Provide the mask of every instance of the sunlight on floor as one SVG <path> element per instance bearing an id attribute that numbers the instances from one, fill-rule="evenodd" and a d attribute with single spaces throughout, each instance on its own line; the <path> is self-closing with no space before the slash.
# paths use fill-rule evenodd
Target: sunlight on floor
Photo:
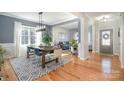
<path id="1" fill-rule="evenodd" d="M 71 54 L 67 54 L 63 53 L 62 56 L 66 56 Z"/>
<path id="2" fill-rule="evenodd" d="M 71 52 L 67 50 L 63 50 L 62 56 L 66 56 L 71 54 Z"/>
<path id="3" fill-rule="evenodd" d="M 111 61 L 106 59 L 103 59 L 102 62 L 102 71 L 107 74 L 107 73 L 111 73 Z"/>

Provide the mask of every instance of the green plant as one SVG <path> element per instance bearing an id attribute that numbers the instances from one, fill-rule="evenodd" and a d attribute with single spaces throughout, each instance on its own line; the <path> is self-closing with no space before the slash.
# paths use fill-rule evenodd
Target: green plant
<path id="1" fill-rule="evenodd" d="M 73 39 L 69 42 L 71 46 L 75 49 L 79 48 L 78 47 L 78 43 L 77 40 Z"/>
<path id="2" fill-rule="evenodd" d="M 1 45 L 0 47 L 0 67 L 2 65 L 4 61 L 4 57 L 3 57 L 5 53 L 5 51 L 2 47 Z"/>
<path id="3" fill-rule="evenodd" d="M 43 34 L 42 41 L 45 45 L 45 46 L 50 47 L 51 46 L 52 38 L 50 34 L 46 32 Z"/>

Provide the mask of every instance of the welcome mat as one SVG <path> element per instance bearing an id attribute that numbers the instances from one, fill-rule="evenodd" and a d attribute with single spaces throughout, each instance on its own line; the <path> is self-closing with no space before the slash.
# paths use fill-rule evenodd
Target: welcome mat
<path id="1" fill-rule="evenodd" d="M 42 68 L 42 63 L 40 62 L 40 58 L 31 58 L 27 59 L 26 57 L 18 57 L 20 58 L 15 58 L 10 60 L 10 62 L 12 66 L 12 67 L 16 74 L 18 78 L 18 80 L 23 81 L 29 81 L 34 80 L 46 74 L 47 74 L 46 69 L 44 68 Z M 61 66 L 59 62 L 57 64 L 54 60 L 53 62 L 51 62 L 47 64 L 46 63 L 47 69 L 47 71 L 50 72 L 54 70 L 56 69 L 54 68 L 59 68 Z M 62 58 L 63 65 L 69 63 L 69 60 L 66 58 Z"/>

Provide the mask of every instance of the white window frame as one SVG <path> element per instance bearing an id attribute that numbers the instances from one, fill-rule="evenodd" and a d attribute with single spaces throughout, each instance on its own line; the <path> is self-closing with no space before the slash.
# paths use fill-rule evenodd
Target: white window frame
<path id="1" fill-rule="evenodd" d="M 30 31 L 31 28 L 35 29 L 37 27 L 25 26 L 25 25 L 22 25 L 22 30 L 23 30 L 23 27 L 27 27 L 28 28 L 28 44 L 22 44 L 22 37 L 23 35 L 22 35 L 22 31 L 21 31 L 21 34 L 20 34 L 20 44 L 21 46 L 35 45 L 36 44 L 36 41 L 35 42 L 34 44 L 31 44 L 31 39 L 30 38 L 31 38 L 31 35 L 30 32 L 32 32 Z M 34 36 L 35 36 L 35 38 L 38 38 L 36 37 L 36 31 Z M 35 39 L 36 40 L 36 39 Z"/>

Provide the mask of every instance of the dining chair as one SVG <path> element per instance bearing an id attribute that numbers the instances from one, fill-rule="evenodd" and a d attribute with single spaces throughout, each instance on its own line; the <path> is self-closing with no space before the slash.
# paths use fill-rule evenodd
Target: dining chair
<path id="1" fill-rule="evenodd" d="M 54 53 L 53 54 L 49 54 L 48 56 L 50 60 L 52 60 L 54 61 L 52 62 L 47 64 L 46 67 L 48 74 L 50 71 L 48 69 L 50 68 L 54 70 L 55 70 L 59 67 L 63 65 L 63 62 L 61 56 L 62 58 L 62 49 L 58 49 L 54 50 Z M 56 63 L 55 61 L 58 57 L 58 62 Z M 53 60 L 53 59 L 54 59 L 54 60 Z"/>
<path id="2" fill-rule="evenodd" d="M 29 61 L 36 60 L 34 59 L 35 57 L 35 52 L 33 48 L 29 47 L 27 47 L 27 58 Z"/>
<path id="3" fill-rule="evenodd" d="M 27 58 L 28 58 L 32 55 L 34 55 L 34 49 L 30 47 L 27 47 L 27 51 L 28 55 Z"/>
<path id="4" fill-rule="evenodd" d="M 42 54 L 41 50 L 36 48 L 35 51 L 35 55 L 39 56 L 43 55 Z"/>
<path id="5" fill-rule="evenodd" d="M 53 55 L 56 59 L 57 57 L 59 62 L 57 63 L 60 63 L 61 66 L 63 64 L 62 57 L 62 49 L 58 49 L 54 50 L 54 51 Z"/>
<path id="6" fill-rule="evenodd" d="M 40 49 L 36 48 L 34 50 L 35 57 L 36 58 L 34 59 L 39 61 L 42 54 L 42 51 Z"/>

